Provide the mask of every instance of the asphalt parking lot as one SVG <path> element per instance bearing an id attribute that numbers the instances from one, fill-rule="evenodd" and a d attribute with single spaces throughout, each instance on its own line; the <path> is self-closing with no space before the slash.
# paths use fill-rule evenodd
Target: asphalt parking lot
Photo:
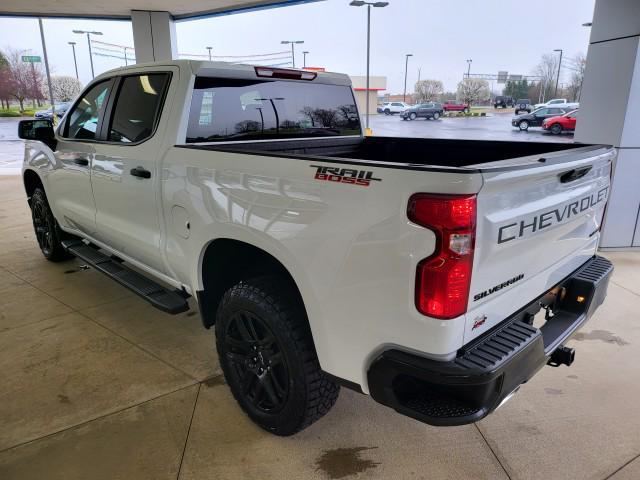
<path id="1" fill-rule="evenodd" d="M 486 117 L 444 117 L 438 120 L 432 120 L 418 119 L 414 121 L 403 121 L 399 115 L 388 116 L 379 114 L 370 116 L 370 125 L 374 135 L 383 136 L 391 136 L 431 138 L 490 140 L 513 141 L 562 142 L 573 142 L 573 133 L 566 133 L 556 136 L 548 133 L 539 128 L 533 128 L 523 133 L 510 125 L 514 115 L 507 110 L 489 111 Z"/>
<path id="2" fill-rule="evenodd" d="M 0 175 L 12 175 L 20 173 L 23 159 L 24 148 L 23 141 L 18 139 L 17 132 L 17 128 L 20 118 L 0 118 Z"/>

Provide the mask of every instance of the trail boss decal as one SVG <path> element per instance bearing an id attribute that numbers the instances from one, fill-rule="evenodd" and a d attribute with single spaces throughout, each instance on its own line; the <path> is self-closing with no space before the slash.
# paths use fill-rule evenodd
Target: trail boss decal
<path id="1" fill-rule="evenodd" d="M 505 243 L 525 236 L 529 233 L 534 233 L 552 226 L 561 224 L 564 221 L 576 216 L 580 213 L 606 201 L 609 187 L 605 187 L 597 192 L 578 200 L 552 210 L 547 211 L 528 219 L 524 219 L 516 223 L 510 223 L 499 228 L 498 233 L 498 244 Z"/>
<path id="2" fill-rule="evenodd" d="M 316 168 L 315 179 L 320 180 L 339 183 L 352 184 L 367 187 L 371 184 L 372 181 L 381 181 L 381 179 L 375 178 L 374 179 L 372 171 L 368 171 L 345 168 L 340 168 L 324 166 L 311 165 L 312 168 Z"/>
<path id="3" fill-rule="evenodd" d="M 475 295 L 474 294 L 473 300 L 474 302 L 486 297 L 500 290 L 521 280 L 524 278 L 524 274 L 519 274 L 519 275 L 503 282 L 489 289 Z"/>

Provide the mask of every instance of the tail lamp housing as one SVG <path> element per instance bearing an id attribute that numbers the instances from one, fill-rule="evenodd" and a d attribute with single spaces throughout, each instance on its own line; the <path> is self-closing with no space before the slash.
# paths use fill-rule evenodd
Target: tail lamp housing
<path id="1" fill-rule="evenodd" d="M 419 193 L 412 196 L 409 201 L 407 214 L 410 221 L 433 231 L 436 236 L 436 248 L 434 253 L 420 262 L 417 267 L 415 300 L 416 308 L 424 315 L 440 319 L 451 319 L 466 313 L 469 295 L 475 243 L 476 217 L 476 195 L 447 195 Z"/>

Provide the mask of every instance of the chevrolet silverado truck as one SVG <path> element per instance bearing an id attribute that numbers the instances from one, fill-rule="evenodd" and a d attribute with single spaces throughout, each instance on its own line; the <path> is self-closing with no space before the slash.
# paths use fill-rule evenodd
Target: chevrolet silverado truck
<path id="1" fill-rule="evenodd" d="M 101 74 L 86 87 L 54 130 L 49 120 L 22 120 L 18 133 L 25 141 L 23 177 L 38 244 L 46 260 L 61 261 L 73 256 L 135 292 L 156 307 L 173 315 L 198 307 L 204 328 L 214 327 L 217 351 L 226 382 L 241 408 L 259 426 L 278 435 L 293 435 L 327 413 L 336 401 L 341 385 L 369 395 L 376 401 L 427 424 L 446 426 L 473 423 L 495 410 L 545 365 L 571 365 L 575 351 L 563 345 L 603 302 L 613 265 L 596 254 L 608 196 L 613 148 L 599 145 L 424 139 L 363 136 L 352 89 L 347 75 L 180 60 L 132 66 Z"/>

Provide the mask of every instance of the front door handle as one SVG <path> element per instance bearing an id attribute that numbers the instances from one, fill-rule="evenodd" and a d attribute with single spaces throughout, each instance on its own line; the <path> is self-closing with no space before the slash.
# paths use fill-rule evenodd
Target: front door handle
<path id="1" fill-rule="evenodd" d="M 76 164 L 82 166 L 88 166 L 89 162 L 90 161 L 86 158 L 81 157 L 77 157 L 72 161 Z"/>
<path id="2" fill-rule="evenodd" d="M 133 176 L 142 178 L 147 179 L 151 177 L 151 172 L 147 170 L 142 167 L 136 167 L 130 170 L 130 174 Z"/>

